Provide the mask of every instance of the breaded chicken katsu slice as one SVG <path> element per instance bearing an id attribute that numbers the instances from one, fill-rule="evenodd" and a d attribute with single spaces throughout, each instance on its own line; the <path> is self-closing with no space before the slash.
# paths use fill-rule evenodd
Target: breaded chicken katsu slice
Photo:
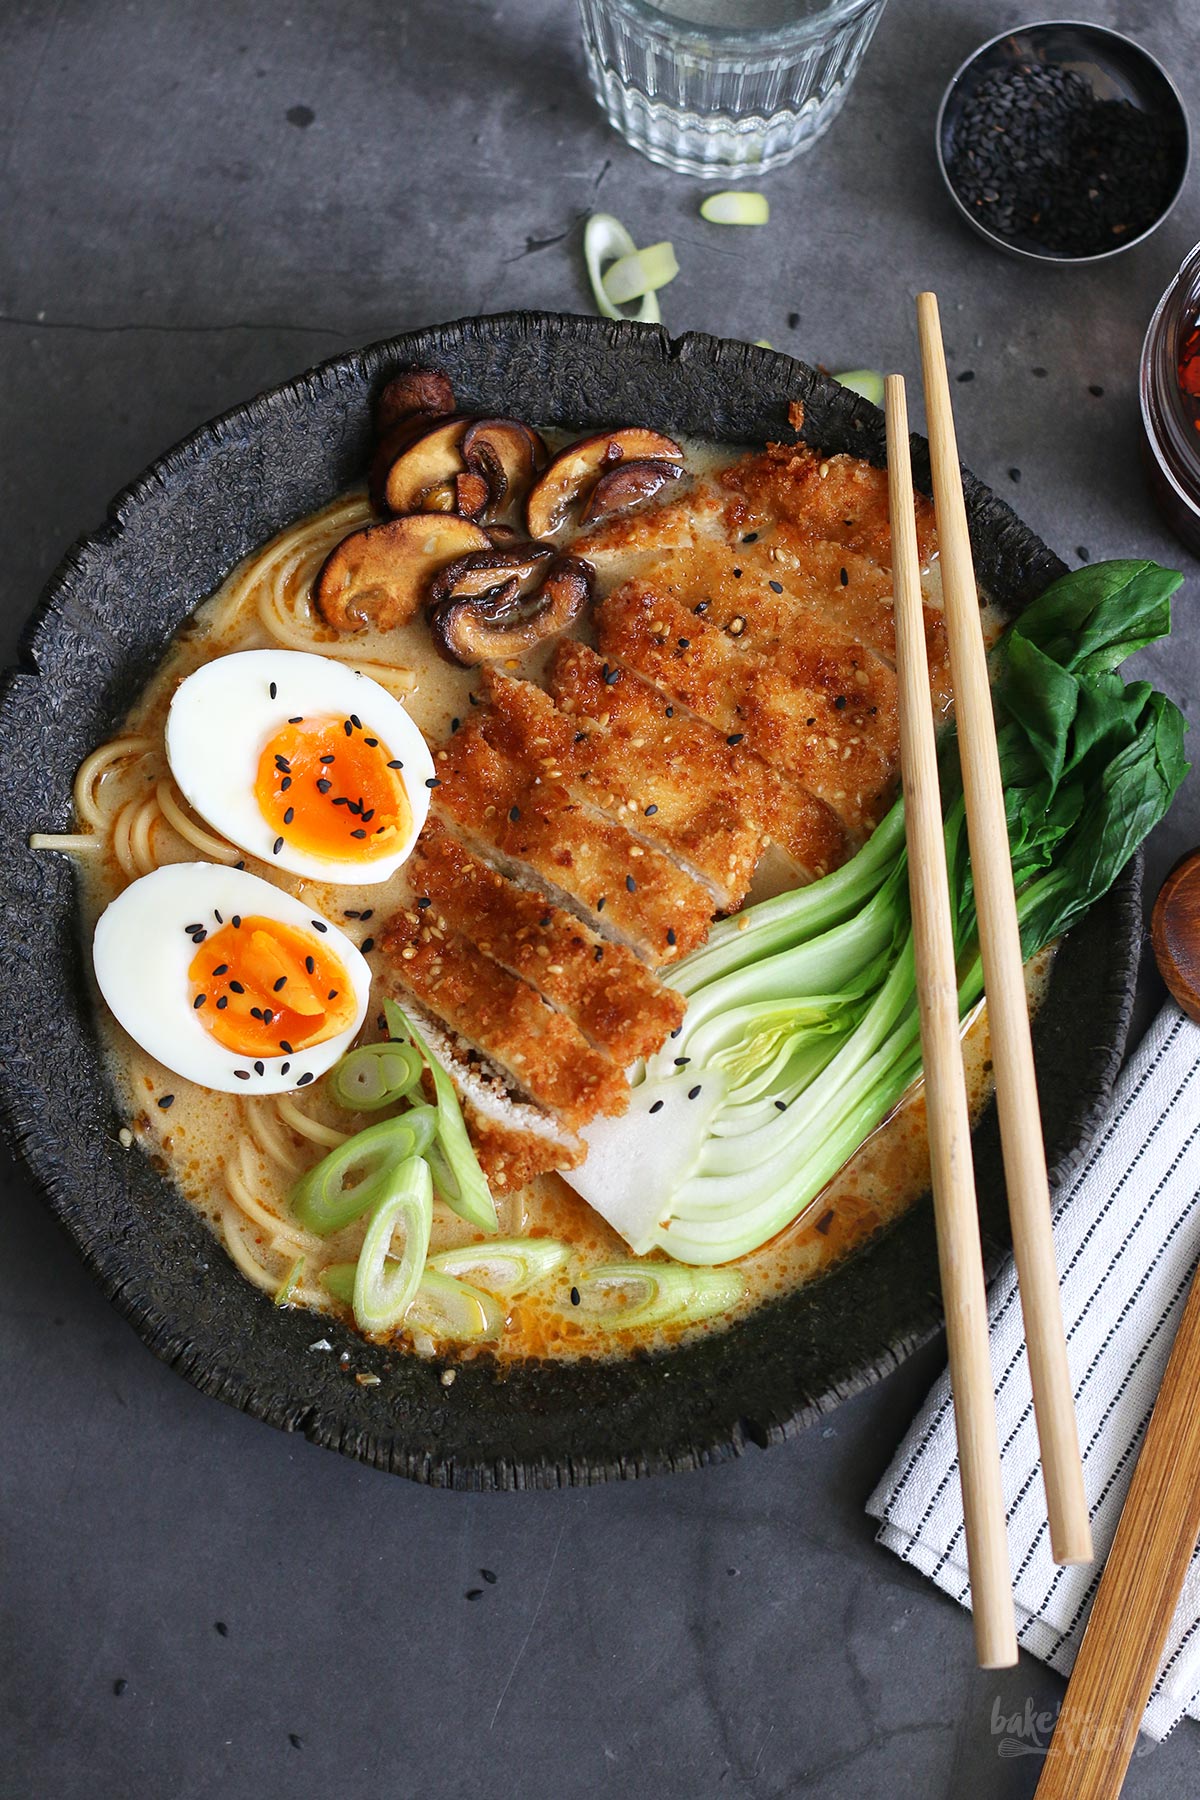
<path id="1" fill-rule="evenodd" d="M 634 579 L 614 591 L 595 610 L 598 646 L 605 657 L 622 661 L 730 737 L 739 735 L 760 757 L 828 805 L 851 833 L 862 834 L 878 820 L 893 795 L 899 764 L 896 680 L 892 668 L 860 644 L 816 623 L 802 630 L 798 622 L 768 650 L 744 646 L 746 615 L 737 613 L 724 627 L 711 624 L 661 582 Z"/>
<path id="2" fill-rule="evenodd" d="M 484 689 L 493 704 L 504 748 L 532 760 L 549 756 L 573 799 L 617 820 L 641 843 L 657 847 L 708 888 L 713 906 L 732 911 L 745 898 L 763 845 L 761 835 L 722 780 L 729 748 L 717 733 L 699 741 L 708 756 L 689 765 L 670 726 L 638 735 L 628 744 L 592 724 L 587 728 L 538 686 L 487 671 Z M 616 683 L 635 679 L 597 662 L 597 682 L 612 704 L 617 704 Z"/>
<path id="3" fill-rule="evenodd" d="M 770 445 L 765 452 L 749 455 L 722 472 L 720 479 L 730 498 L 725 520 L 731 535 L 747 542 L 747 534 L 761 533 L 777 521 L 785 521 L 812 540 L 828 540 L 868 556 L 885 569 L 891 568 L 891 544 L 886 471 L 845 453 L 827 456 L 802 443 Z M 916 520 L 919 554 L 923 565 L 928 565 L 937 551 L 932 503 L 924 495 L 916 495 Z"/>
<path id="4" fill-rule="evenodd" d="M 726 735 L 665 696 L 619 662 L 608 663 L 584 645 L 568 640 L 560 644 L 549 667 L 549 684 L 561 711 L 588 734 L 576 753 L 592 761 L 604 779 L 631 796 L 642 814 L 637 828 L 658 827 L 663 844 L 725 883 L 727 908 L 742 900 L 766 839 L 783 848 L 805 879 L 827 872 L 843 860 L 848 848 L 845 833 L 833 812 L 809 793 L 780 778 L 734 734 Z M 696 845 L 699 839 L 713 860 L 708 864 Z"/>
<path id="5" fill-rule="evenodd" d="M 573 1132 L 599 1113 L 617 1115 L 628 1105 L 628 1087 L 622 1071 L 606 1053 L 597 1050 L 567 1018 L 552 1009 L 531 986 L 490 959 L 433 906 L 401 909 L 388 921 L 380 940 L 395 981 L 446 1029 L 480 1051 L 523 1094 L 552 1114 Z"/>
<path id="6" fill-rule="evenodd" d="M 582 913 L 592 930 L 626 944 L 654 966 L 677 960 L 704 940 L 713 916 L 709 892 L 658 851 L 636 840 L 621 826 L 573 800 L 562 780 L 551 773 L 559 766 L 550 755 L 535 761 L 512 753 L 503 743 L 503 722 L 493 709 L 481 707 L 435 754 L 438 804 L 466 834 L 493 854 L 504 872 L 544 889 L 552 899 Z"/>
<path id="7" fill-rule="evenodd" d="M 426 899 L 485 955 L 531 985 L 622 1068 L 657 1049 L 683 1020 L 683 998 L 666 987 L 623 945 L 602 939 L 543 895 L 517 886 L 468 850 L 431 817 L 422 832 L 408 866 L 419 908 Z"/>

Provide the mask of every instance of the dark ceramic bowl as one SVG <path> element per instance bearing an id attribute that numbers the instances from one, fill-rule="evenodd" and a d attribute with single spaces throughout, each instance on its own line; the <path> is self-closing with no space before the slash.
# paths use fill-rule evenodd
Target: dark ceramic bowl
<path id="1" fill-rule="evenodd" d="M 104 1288 L 152 1349 L 199 1387 L 263 1419 L 374 1464 L 437 1485 L 477 1488 L 567 1485 L 693 1467 L 780 1439 L 888 1371 L 940 1325 L 935 1237 L 928 1202 L 822 1282 L 685 1349 L 605 1364 L 527 1363 L 502 1376 L 487 1359 L 463 1365 L 447 1389 L 439 1365 L 367 1344 L 333 1322 L 278 1309 L 240 1276 L 199 1217 L 140 1153 L 124 1150 L 88 1004 L 70 863 L 25 848 L 31 830 L 69 828 L 73 769 L 112 730 L 157 663 L 170 636 L 242 555 L 362 476 L 369 442 L 369 399 L 384 373 L 400 363 L 433 363 L 448 370 L 465 409 L 595 429 L 628 417 L 668 431 L 748 444 L 789 437 L 788 402 L 805 403 L 804 437 L 824 448 L 883 460 L 882 414 L 829 379 L 781 354 L 695 334 L 673 341 L 659 328 L 529 312 L 468 320 L 397 338 L 334 360 L 202 427 L 114 500 L 107 525 L 75 545 L 51 581 L 0 696 L 1 975 L 13 1030 L 0 1083 L 9 1131 L 58 1217 Z M 1136 868 L 1063 944 L 1036 1032 L 1050 1163 L 1059 1179 L 1081 1152 L 1107 1100 L 1123 1049 L 1141 929 Z M 967 494 L 980 577 L 997 598 L 1019 608 L 1063 566 L 987 488 L 968 477 Z M 1007 1233 L 995 1124 L 986 1118 L 977 1137 L 981 1205 L 989 1261 L 1000 1258 Z M 359 1387 L 337 1360 L 347 1350 L 351 1369 L 379 1372 L 379 1386 Z M 915 439 L 917 482 L 928 488 L 926 445 Z M 336 1354 L 309 1350 L 324 1335 Z"/>

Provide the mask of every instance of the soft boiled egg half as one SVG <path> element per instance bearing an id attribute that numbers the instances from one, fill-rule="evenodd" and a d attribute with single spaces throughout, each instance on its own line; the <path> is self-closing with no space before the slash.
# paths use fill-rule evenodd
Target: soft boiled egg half
<path id="1" fill-rule="evenodd" d="M 120 1024 L 144 1050 L 173 1072 L 204 1087 L 226 1092 L 277 1093 L 307 1086 L 342 1056 L 364 1022 L 372 976 L 366 960 L 342 932 L 273 884 L 242 870 L 188 861 L 164 866 L 131 884 L 107 908 L 95 926 L 93 964 L 102 995 Z"/>
<path id="2" fill-rule="evenodd" d="M 166 750 L 172 774 L 190 805 L 219 833 L 266 864 L 323 882 L 363 885 L 386 881 L 410 854 L 427 816 L 434 765 L 423 737 L 400 702 L 374 681 L 331 659 L 303 652 L 261 650 L 234 653 L 208 662 L 181 683 L 172 700 L 166 726 Z"/>

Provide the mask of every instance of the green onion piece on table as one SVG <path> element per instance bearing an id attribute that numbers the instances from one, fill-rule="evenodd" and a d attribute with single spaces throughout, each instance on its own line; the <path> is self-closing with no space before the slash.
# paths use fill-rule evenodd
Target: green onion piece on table
<path id="1" fill-rule="evenodd" d="M 702 1269 L 671 1263 L 630 1261 L 612 1263 L 582 1272 L 575 1282 L 588 1317 L 608 1330 L 636 1326 L 694 1323 L 730 1309 L 744 1292 L 744 1277 L 736 1268 Z"/>
<path id="2" fill-rule="evenodd" d="M 395 1000 L 385 999 L 383 1008 L 392 1040 L 409 1043 L 417 1049 L 430 1072 L 435 1088 L 436 1132 L 434 1141 L 422 1150 L 430 1164 L 438 1192 L 452 1210 L 477 1229 L 493 1234 L 499 1227 L 494 1202 L 470 1140 L 453 1083 Z"/>
<path id="3" fill-rule="evenodd" d="M 711 194 L 705 197 L 700 206 L 700 215 L 708 222 L 727 225 L 758 226 L 766 224 L 769 219 L 769 202 L 764 194 L 754 191 L 727 190 Z"/>
<path id="4" fill-rule="evenodd" d="M 287 1306 L 296 1287 L 304 1272 L 306 1258 L 302 1253 L 293 1262 L 281 1281 L 273 1296 L 274 1306 L 281 1308 Z"/>
<path id="5" fill-rule="evenodd" d="M 466 1277 L 489 1292 L 506 1297 L 516 1296 L 554 1273 L 566 1263 L 569 1253 L 566 1244 L 548 1238 L 494 1239 L 486 1244 L 467 1245 L 439 1252 L 429 1258 L 428 1269 L 459 1278 Z"/>
<path id="6" fill-rule="evenodd" d="M 388 1041 L 361 1046 L 346 1054 L 335 1066 L 329 1078 L 329 1090 L 337 1103 L 352 1112 L 376 1111 L 409 1097 L 419 1085 L 424 1066 L 419 1053 L 413 1045 Z"/>
<path id="7" fill-rule="evenodd" d="M 434 1337 L 462 1342 L 494 1339 L 502 1334 L 505 1323 L 504 1309 L 492 1295 L 433 1267 L 432 1263 L 425 1270 L 405 1317 L 405 1324 L 412 1329 L 425 1331 Z"/>
<path id="8" fill-rule="evenodd" d="M 324 1237 L 344 1227 L 360 1216 L 386 1189 L 396 1169 L 410 1157 L 423 1155 L 432 1144 L 437 1117 L 433 1108 L 422 1104 L 395 1118 L 370 1126 L 330 1153 L 299 1179 L 291 1194 L 291 1210 L 301 1225 Z"/>
<path id="9" fill-rule="evenodd" d="M 427 1163 L 420 1157 L 412 1157 L 393 1173 L 386 1188 L 374 1204 L 355 1271 L 352 1304 L 356 1321 L 363 1332 L 386 1332 L 402 1322 L 422 1277 L 432 1224 L 432 1180 Z M 404 1233 L 403 1252 L 398 1260 L 389 1254 L 396 1230 Z"/>
<path id="10" fill-rule="evenodd" d="M 602 278 L 602 286 L 609 300 L 616 306 L 634 301 L 669 284 L 680 273 L 672 243 L 663 241 L 621 257 L 610 266 Z"/>
<path id="11" fill-rule="evenodd" d="M 603 274 L 606 265 L 636 252 L 636 245 L 625 227 L 613 215 L 596 212 L 589 217 L 584 231 L 584 252 L 590 285 L 597 309 L 605 317 L 616 320 L 626 317 L 612 301 L 605 290 Z M 637 322 L 657 324 L 662 321 L 655 293 L 647 292 L 634 318 Z"/>
<path id="12" fill-rule="evenodd" d="M 884 395 L 884 379 L 882 374 L 873 370 L 862 369 L 835 374 L 833 379 L 841 385 L 877 406 L 882 406 Z"/>

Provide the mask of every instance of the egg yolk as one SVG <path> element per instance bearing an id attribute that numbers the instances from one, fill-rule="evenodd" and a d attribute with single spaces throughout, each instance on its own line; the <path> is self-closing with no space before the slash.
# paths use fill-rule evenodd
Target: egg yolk
<path id="1" fill-rule="evenodd" d="M 202 1023 L 224 1047 L 249 1058 L 286 1056 L 334 1037 L 349 1026 L 355 1013 L 355 995 L 342 961 L 323 946 L 321 936 L 263 916 L 235 917 L 207 937 L 188 969 L 192 1004 Z"/>
<path id="2" fill-rule="evenodd" d="M 394 853 L 410 834 L 412 817 L 400 771 L 402 764 L 379 738 L 353 716 L 294 719 L 282 727 L 264 747 L 258 765 L 254 792 L 261 812 L 279 839 L 306 853 L 333 861 L 369 863 Z"/>

